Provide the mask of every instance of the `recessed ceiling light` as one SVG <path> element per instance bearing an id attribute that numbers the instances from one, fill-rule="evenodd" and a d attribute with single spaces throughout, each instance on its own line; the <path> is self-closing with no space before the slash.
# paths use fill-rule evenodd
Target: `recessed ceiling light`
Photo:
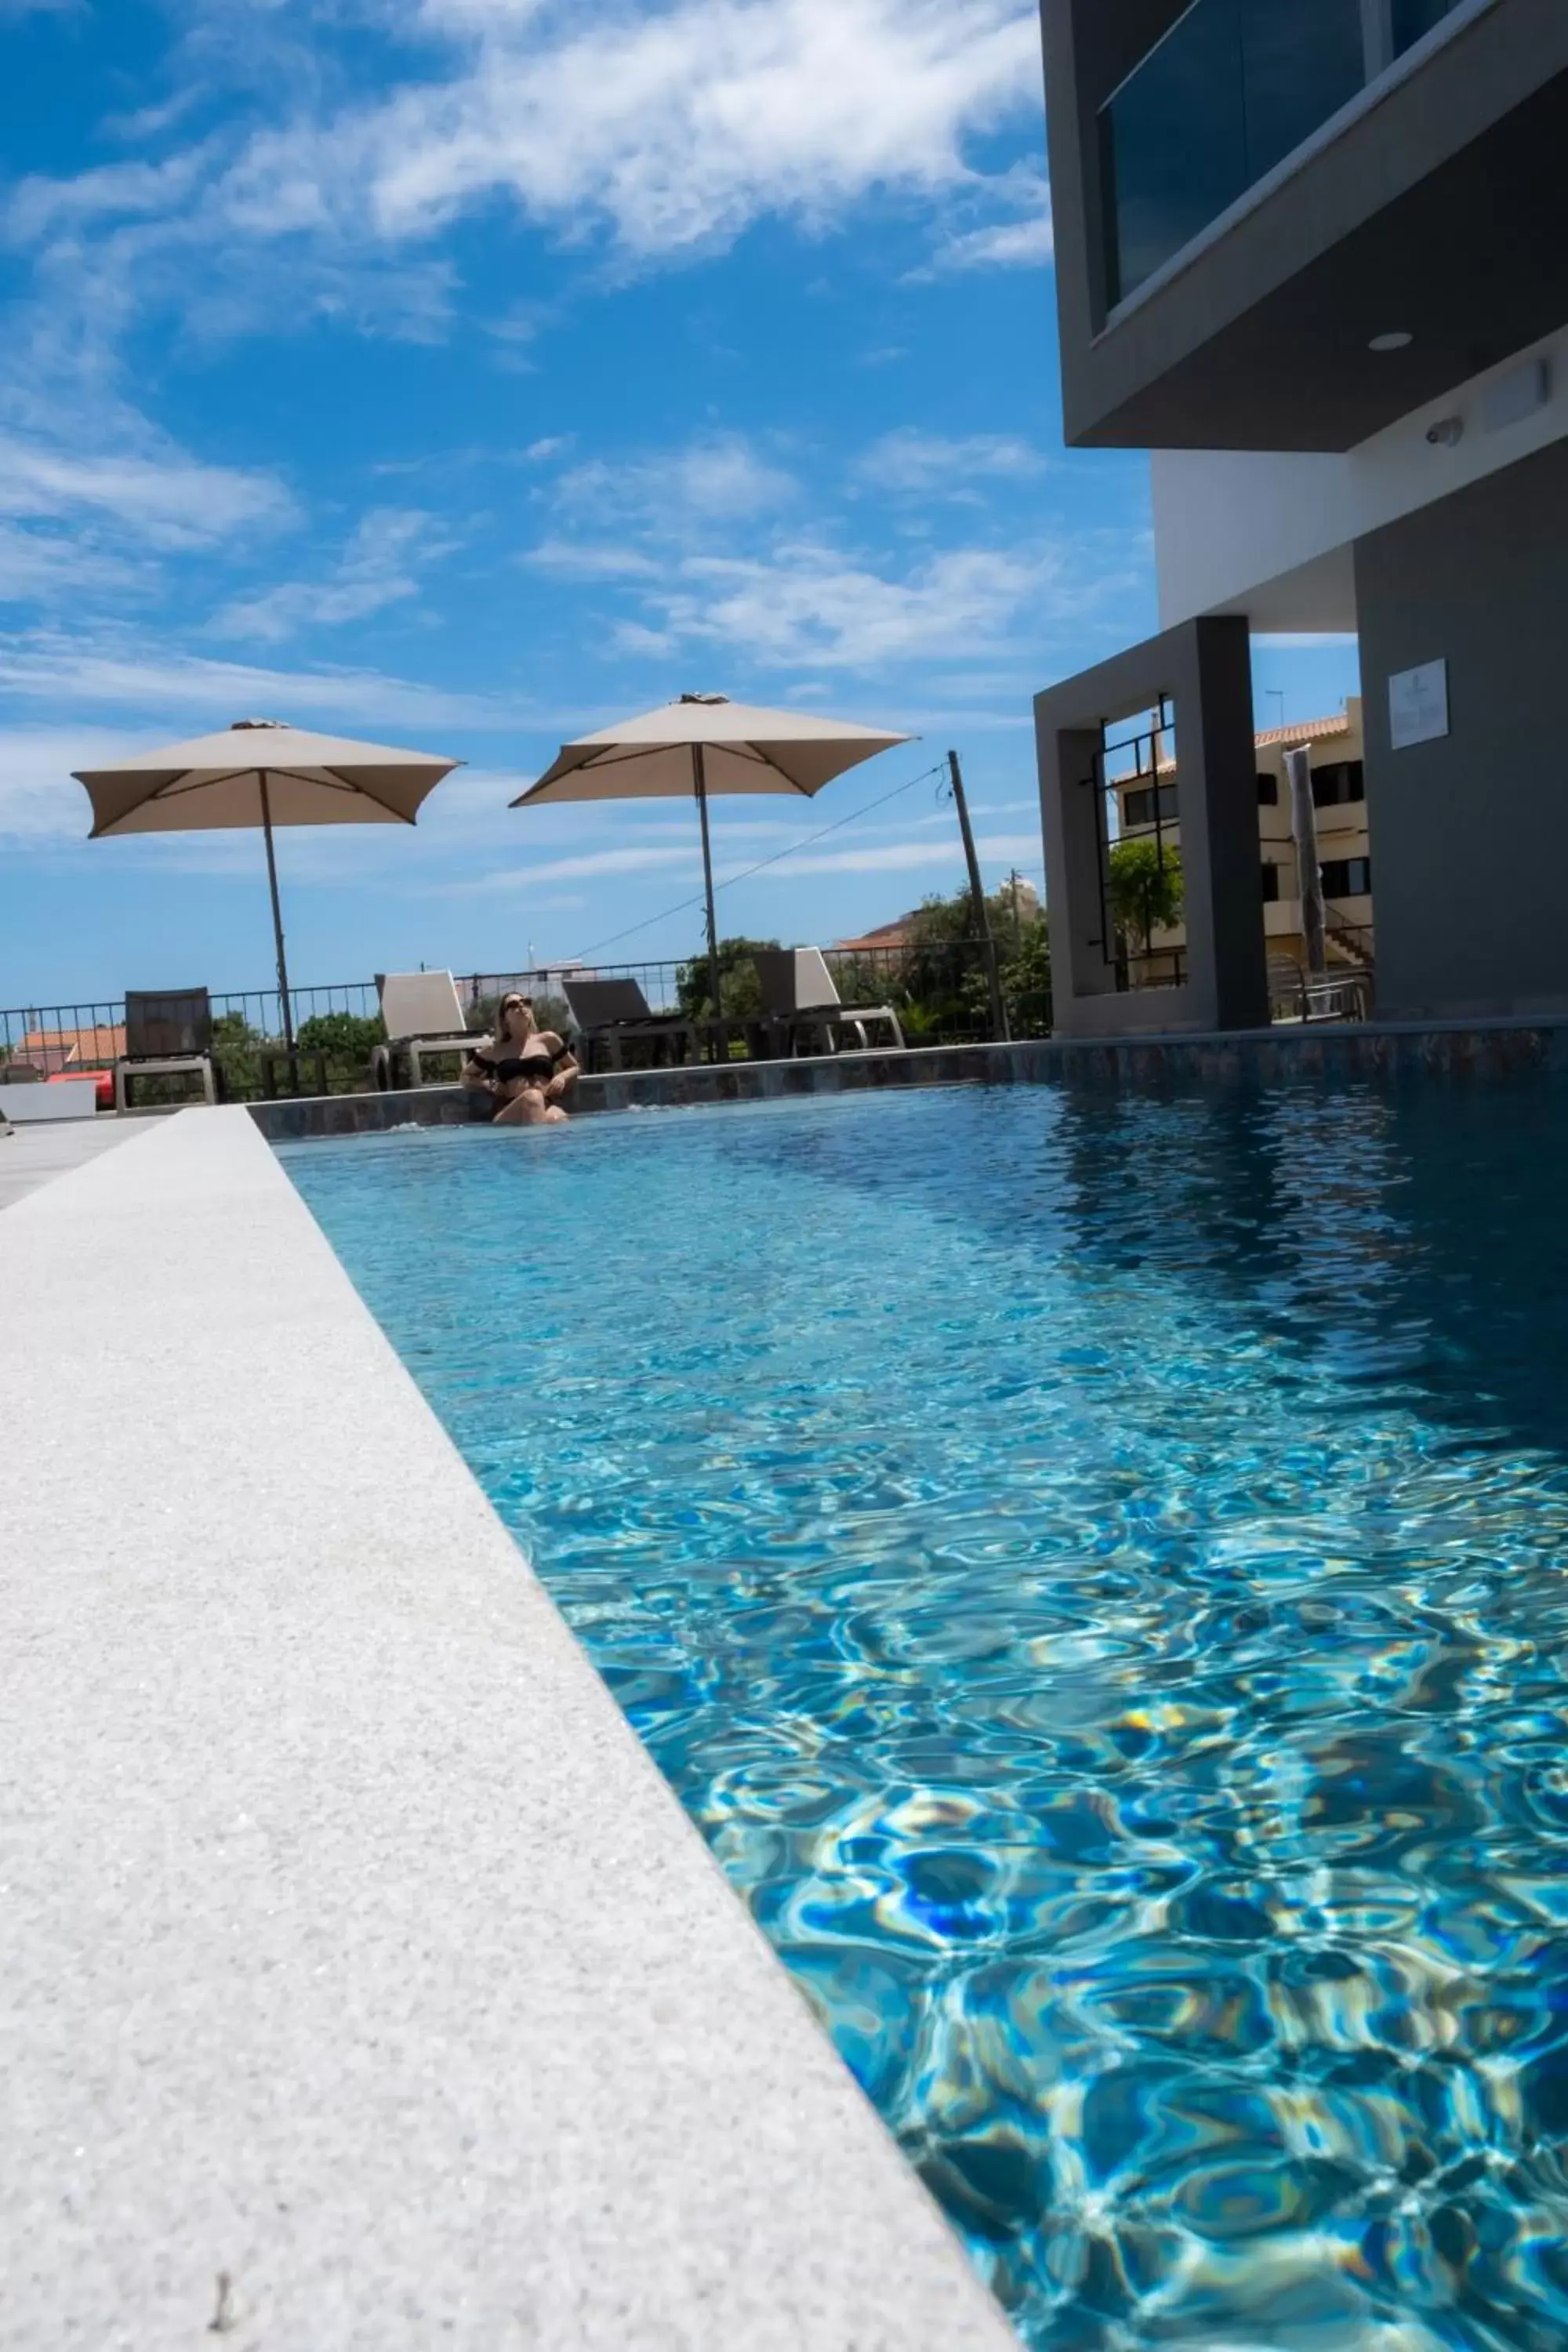
<path id="1" fill-rule="evenodd" d="M 1405 350 L 1412 344 L 1415 339 L 1412 333 L 1403 331 L 1396 331 L 1379 334 L 1371 339 L 1369 349 L 1375 353 L 1390 353 Z"/>

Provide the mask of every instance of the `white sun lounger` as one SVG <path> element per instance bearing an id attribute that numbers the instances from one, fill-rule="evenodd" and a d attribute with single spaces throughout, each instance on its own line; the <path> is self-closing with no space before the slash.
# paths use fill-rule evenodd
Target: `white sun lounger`
<path id="1" fill-rule="evenodd" d="M 845 1005 L 821 950 L 814 946 L 791 950 L 758 950 L 754 956 L 764 1019 L 786 1034 L 790 1054 L 799 1053 L 802 1038 L 819 1031 L 830 1051 L 846 1029 L 853 1033 L 861 1050 L 868 1049 L 868 1024 L 880 1023 L 889 1028 L 893 1047 L 902 1049 L 904 1038 L 898 1014 L 889 1003 Z"/>
<path id="2" fill-rule="evenodd" d="M 454 978 L 449 971 L 379 976 L 378 983 L 386 1042 L 374 1049 L 373 1077 L 377 1089 L 387 1090 L 395 1083 L 398 1055 L 406 1055 L 414 1088 L 424 1086 L 423 1056 L 473 1048 L 474 1040 Z"/>

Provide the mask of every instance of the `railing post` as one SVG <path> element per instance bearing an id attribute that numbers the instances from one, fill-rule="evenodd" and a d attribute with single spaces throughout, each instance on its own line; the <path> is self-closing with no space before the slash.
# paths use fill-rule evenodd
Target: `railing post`
<path id="1" fill-rule="evenodd" d="M 1393 0 L 1361 0 L 1361 8 L 1365 78 L 1369 84 L 1380 77 L 1394 62 Z"/>

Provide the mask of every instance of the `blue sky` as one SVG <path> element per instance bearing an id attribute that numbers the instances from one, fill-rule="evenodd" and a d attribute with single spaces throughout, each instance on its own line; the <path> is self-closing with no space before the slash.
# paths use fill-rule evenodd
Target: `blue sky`
<path id="1" fill-rule="evenodd" d="M 271 956 L 259 839 L 224 835 L 89 845 L 76 766 L 258 714 L 445 751 L 466 760 L 416 828 L 294 832 L 279 837 L 294 980 L 321 983 L 425 962 L 492 971 L 581 952 L 640 924 L 605 960 L 689 950 L 696 830 L 685 806 L 506 811 L 565 737 L 693 689 L 824 710 L 921 736 L 806 803 L 718 803 L 714 835 L 721 876 L 786 847 L 886 794 L 954 743 L 965 761 L 987 875 L 1040 871 L 1029 696 L 1154 626 L 1146 461 L 1062 450 L 1034 0 L 0 0 L 0 1005 L 46 1003 L 142 986 L 262 984 Z M 723 929 L 814 940 L 855 932 L 962 878 L 953 824 L 928 781 L 721 896 Z M 1355 684 L 1352 650 L 1260 653 L 1259 724 L 1330 709 Z"/>

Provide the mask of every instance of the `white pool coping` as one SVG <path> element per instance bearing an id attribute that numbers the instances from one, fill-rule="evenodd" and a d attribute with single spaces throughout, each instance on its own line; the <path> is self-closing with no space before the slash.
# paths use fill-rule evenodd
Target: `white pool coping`
<path id="1" fill-rule="evenodd" d="M 238 2352 L 426 2352 L 437 2344 L 491 2352 L 952 2352 L 1016 2344 L 945 2224 L 839 2063 L 371 1318 L 246 1111 L 181 1113 L 36 1192 L 0 1216 L 0 2344 L 36 2352 L 230 2344 Z"/>

